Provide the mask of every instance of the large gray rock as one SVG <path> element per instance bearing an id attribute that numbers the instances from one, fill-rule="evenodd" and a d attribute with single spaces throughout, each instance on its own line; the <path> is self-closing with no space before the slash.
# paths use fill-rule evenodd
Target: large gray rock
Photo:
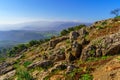
<path id="1" fill-rule="evenodd" d="M 35 63 L 29 65 L 28 68 L 29 69 L 37 67 L 46 68 L 49 66 L 52 66 L 53 65 L 53 61 L 49 60 L 44 60 L 46 61 L 39 61 Z"/>
<path id="2" fill-rule="evenodd" d="M 14 70 L 11 71 L 5 74 L 0 76 L 0 80 L 9 80 L 9 78 L 13 77 L 15 75 L 16 71 Z"/>
<path id="3" fill-rule="evenodd" d="M 89 43 L 89 41 L 88 41 L 84 38 L 82 38 L 80 42 L 82 44 L 80 45 L 85 45 Z"/>
<path id="4" fill-rule="evenodd" d="M 75 58 L 79 58 L 81 54 L 82 50 L 82 45 L 80 44 L 76 41 L 74 41 L 72 45 L 72 54 Z"/>
<path id="5" fill-rule="evenodd" d="M 7 73 L 13 70 L 14 68 L 12 65 L 16 62 L 10 62 L 12 63 L 6 62 L 4 62 L 0 64 L 0 75 Z"/>
<path id="6" fill-rule="evenodd" d="M 67 66 L 66 74 L 68 74 L 72 72 L 73 70 L 77 68 L 77 67 L 73 65 L 68 65 L 70 66 Z"/>
<path id="7" fill-rule="evenodd" d="M 105 52 L 107 53 L 103 55 L 105 55 L 112 54 L 110 55 L 119 54 L 120 52 L 120 42 L 112 44 L 110 48 Z"/>
<path id="8" fill-rule="evenodd" d="M 63 41 L 69 38 L 70 37 L 64 36 L 62 37 L 50 40 L 49 45 L 50 47 L 54 48 L 58 43 Z"/>
<path id="9" fill-rule="evenodd" d="M 67 68 L 67 65 L 66 65 L 61 62 L 60 62 L 56 64 L 55 65 L 55 66 L 50 69 L 50 73 L 55 71 L 58 70 L 63 70 Z"/>
<path id="10" fill-rule="evenodd" d="M 79 34 L 81 38 L 84 38 L 88 32 L 87 32 L 85 28 L 81 28 L 79 31 Z"/>
<path id="11" fill-rule="evenodd" d="M 73 50 L 71 48 L 67 48 L 65 51 L 65 55 L 66 59 L 67 62 L 71 62 L 71 61 L 75 60 L 75 57 L 73 56 L 71 51 Z"/>
<path id="12" fill-rule="evenodd" d="M 15 69 L 14 68 L 13 66 L 8 66 L 10 67 L 7 67 L 3 69 L 0 70 L 0 75 L 3 74 L 5 74 Z"/>
<path id="13" fill-rule="evenodd" d="M 76 41 L 79 35 L 79 33 L 75 31 L 71 31 L 73 32 L 70 32 L 70 36 L 69 37 L 71 42 L 73 42 L 75 39 Z"/>
<path id="14" fill-rule="evenodd" d="M 84 48 L 81 54 L 81 57 L 80 57 L 83 61 L 87 59 L 89 57 L 95 57 L 96 55 L 95 56 L 96 52 L 96 47 L 93 45 L 89 46 L 88 46 Z"/>
<path id="15" fill-rule="evenodd" d="M 58 61 L 65 60 L 65 52 L 61 51 L 61 49 L 59 49 L 59 50 L 54 52 L 53 54 L 49 55 L 49 58 L 47 59 L 54 61 L 54 62 Z"/>
<path id="16" fill-rule="evenodd" d="M 102 50 L 100 49 L 96 49 L 96 57 L 98 57 L 102 56 Z"/>

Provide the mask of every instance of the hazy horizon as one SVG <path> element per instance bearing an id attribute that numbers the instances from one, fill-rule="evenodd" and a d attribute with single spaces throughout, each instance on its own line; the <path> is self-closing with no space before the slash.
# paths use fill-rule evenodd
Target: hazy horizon
<path id="1" fill-rule="evenodd" d="M 52 1 L 46 0 L 12 0 L 0 0 L 0 23 L 7 23 L 5 24 L 14 23 L 20 23 L 34 21 L 40 21 L 44 20 L 45 21 L 72 21 L 89 22 L 94 22 L 94 21 L 103 19 L 112 17 L 114 15 L 110 15 L 110 11 L 116 8 L 119 8 L 119 1 L 114 2 L 114 0 L 95 0 L 61 0 L 50 0 Z M 104 12 L 105 13 L 100 13 L 100 12 Z"/>
<path id="2" fill-rule="evenodd" d="M 38 21 L 68 21 L 84 22 L 89 23 L 109 18 L 114 17 L 114 15 L 111 15 L 110 12 L 112 10 L 120 7 L 119 2 L 120 4 L 120 1 L 108 0 L 0 0 L 0 25 L 2 25 L 4 26 L 0 26 L 0 29 L 5 28 L 7 29 L 11 27 L 5 27 L 4 25 L 10 25 L 26 23 Z M 12 28 L 14 28 L 13 26 Z"/>

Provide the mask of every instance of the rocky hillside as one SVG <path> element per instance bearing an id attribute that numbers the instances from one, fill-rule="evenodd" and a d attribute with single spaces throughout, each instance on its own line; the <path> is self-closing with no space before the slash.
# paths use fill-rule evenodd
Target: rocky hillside
<path id="1" fill-rule="evenodd" d="M 120 54 L 119 56 L 120 50 L 120 20 L 119 18 L 115 18 L 113 19 L 109 19 L 95 22 L 94 25 L 81 27 L 80 29 L 76 29 L 73 31 L 69 32 L 65 35 L 60 36 L 58 37 L 54 37 L 48 41 L 43 43 L 39 45 L 35 45 L 19 53 L 14 57 L 8 57 L 4 62 L 0 63 L 0 80 L 120 80 Z"/>

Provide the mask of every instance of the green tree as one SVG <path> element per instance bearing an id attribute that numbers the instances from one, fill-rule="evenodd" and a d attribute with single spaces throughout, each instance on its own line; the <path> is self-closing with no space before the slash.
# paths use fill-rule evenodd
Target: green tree
<path id="1" fill-rule="evenodd" d="M 70 27 L 69 29 L 68 27 L 68 32 L 74 31 L 74 27 Z"/>
<path id="2" fill-rule="evenodd" d="M 116 17 L 119 16 L 120 9 L 115 9 L 111 11 L 111 14 L 115 15 Z"/>
<path id="3" fill-rule="evenodd" d="M 36 40 L 33 40 L 28 43 L 29 47 L 33 46 L 40 43 L 40 42 Z"/>
<path id="4" fill-rule="evenodd" d="M 65 35 L 69 33 L 65 28 L 64 30 L 63 30 L 60 32 L 61 36 Z"/>
<path id="5" fill-rule="evenodd" d="M 78 30 L 82 28 L 82 27 L 86 27 L 86 25 L 82 24 L 77 26 L 76 27 L 75 25 L 74 30 Z"/>

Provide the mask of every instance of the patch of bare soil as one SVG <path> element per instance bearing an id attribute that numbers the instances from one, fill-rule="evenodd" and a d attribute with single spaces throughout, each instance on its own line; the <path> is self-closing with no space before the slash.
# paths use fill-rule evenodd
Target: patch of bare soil
<path id="1" fill-rule="evenodd" d="M 120 56 L 116 56 L 118 57 L 115 57 L 107 63 L 102 65 L 92 73 L 94 78 L 94 80 L 120 80 Z"/>

